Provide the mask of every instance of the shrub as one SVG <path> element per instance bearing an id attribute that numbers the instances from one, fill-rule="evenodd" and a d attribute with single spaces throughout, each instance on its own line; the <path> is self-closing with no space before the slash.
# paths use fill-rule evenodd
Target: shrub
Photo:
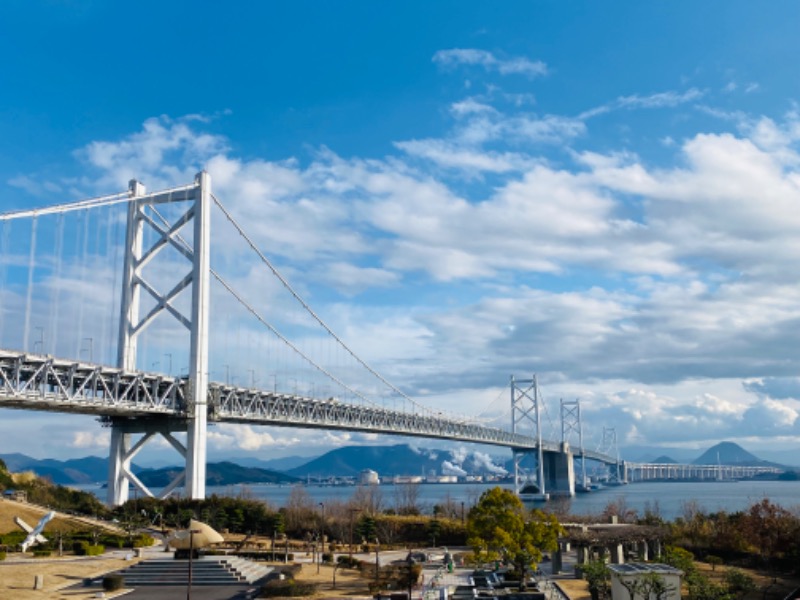
<path id="1" fill-rule="evenodd" d="M 592 600 L 608 600 L 611 596 L 610 571 L 603 561 L 592 561 L 581 566 L 582 576 L 588 583 L 588 587 Z"/>
<path id="2" fill-rule="evenodd" d="M 104 546 L 100 545 L 87 545 L 86 550 L 86 556 L 99 556 L 103 554 L 105 550 Z"/>
<path id="3" fill-rule="evenodd" d="M 82 540 L 77 541 L 73 542 L 72 547 L 73 553 L 78 556 L 83 556 L 87 555 L 87 550 L 90 544 L 86 541 Z"/>
<path id="4" fill-rule="evenodd" d="M 300 573 L 302 569 L 302 565 L 298 564 L 292 564 L 290 565 L 286 565 L 280 568 L 280 572 L 284 574 L 288 578 L 294 578 Z"/>
<path id="5" fill-rule="evenodd" d="M 321 556 L 322 563 L 329 564 L 333 563 L 333 554 L 331 553 L 323 553 Z"/>
<path id="6" fill-rule="evenodd" d="M 341 555 L 337 557 L 336 561 L 341 568 L 359 568 L 361 562 L 357 559 L 348 555 Z"/>
<path id="7" fill-rule="evenodd" d="M 125 540 L 122 536 L 112 535 L 105 535 L 100 538 L 100 543 L 107 548 L 121 549 L 125 547 Z"/>
<path id="8" fill-rule="evenodd" d="M 284 552 L 277 552 L 273 553 L 269 551 L 247 550 L 236 551 L 234 555 L 253 560 L 258 560 L 274 562 L 283 562 L 285 557 Z M 224 551 L 204 550 L 205 554 L 212 555 L 216 552 L 217 554 L 224 555 L 228 553 Z M 286 556 L 286 561 L 294 561 L 294 553 L 289 553 Z"/>
<path id="9" fill-rule="evenodd" d="M 687 576 L 696 570 L 694 563 L 694 555 L 690 552 L 682 548 L 673 546 L 666 546 L 662 559 L 667 564 L 683 571 Z"/>
<path id="10" fill-rule="evenodd" d="M 712 572 L 716 570 L 716 567 L 722 565 L 724 561 L 721 557 L 713 555 L 706 555 L 706 561 L 712 568 Z"/>
<path id="11" fill-rule="evenodd" d="M 4 551 L 0 551 L 0 561 L 5 560 L 7 556 L 7 553 Z"/>
<path id="12" fill-rule="evenodd" d="M 7 546 L 15 546 L 19 545 L 24 541 L 27 536 L 26 532 L 19 530 L 18 531 L 14 531 L 4 534 L 0 534 L 0 544 Z"/>
<path id="13" fill-rule="evenodd" d="M 155 542 L 154 538 L 146 534 L 138 534 L 133 540 L 133 548 L 139 548 L 148 547 L 152 546 Z"/>
<path id="14" fill-rule="evenodd" d="M 39 558 L 50 557 L 51 555 L 51 551 L 49 550 L 34 550 L 33 553 L 33 557 L 35 558 Z"/>
<path id="15" fill-rule="evenodd" d="M 293 579 L 285 579 L 283 580 L 274 580 L 269 582 L 262 587 L 261 593 L 261 597 L 306 597 L 313 596 L 317 590 L 317 585 L 309 582 L 300 582 Z"/>
<path id="16" fill-rule="evenodd" d="M 108 575 L 103 577 L 102 586 L 105 591 L 116 591 L 122 589 L 124 586 L 124 580 L 123 576 L 119 575 Z"/>
<path id="17" fill-rule="evenodd" d="M 732 568 L 725 573 L 724 580 L 729 592 L 733 594 L 745 594 L 756 589 L 756 585 L 754 579 L 749 575 L 741 570 Z"/>

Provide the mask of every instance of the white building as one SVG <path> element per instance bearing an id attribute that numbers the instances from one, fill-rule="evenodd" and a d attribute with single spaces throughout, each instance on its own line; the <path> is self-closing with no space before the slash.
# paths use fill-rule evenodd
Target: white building
<path id="1" fill-rule="evenodd" d="M 611 575 L 611 584 L 612 600 L 680 600 L 681 581 L 682 571 L 671 566 L 657 563 L 633 563 L 608 565 Z M 652 585 L 660 580 L 659 590 Z"/>
<path id="2" fill-rule="evenodd" d="M 369 469 L 365 469 L 360 472 L 359 481 L 359 485 L 376 485 L 380 483 L 379 477 L 377 472 Z"/>

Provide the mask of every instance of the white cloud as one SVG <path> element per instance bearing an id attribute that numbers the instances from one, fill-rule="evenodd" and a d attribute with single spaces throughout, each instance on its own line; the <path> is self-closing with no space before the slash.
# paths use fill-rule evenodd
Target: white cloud
<path id="1" fill-rule="evenodd" d="M 104 450 L 109 447 L 110 441 L 110 436 L 107 430 L 95 431 L 76 431 L 72 432 L 72 441 L 69 447 L 81 449 L 91 449 L 93 450 L 100 449 Z"/>
<path id="2" fill-rule="evenodd" d="M 482 173 L 486 172 L 503 173 L 513 171 L 519 171 L 532 164 L 531 160 L 522 155 L 514 153 L 500 153 L 489 151 L 476 151 L 441 140 L 409 140 L 411 141 L 396 142 L 395 146 L 410 155 L 429 160 L 443 167 L 461 169 L 467 172 Z"/>
<path id="3" fill-rule="evenodd" d="M 319 273 L 320 280 L 325 281 L 346 295 L 353 296 L 367 289 L 386 287 L 392 287 L 400 281 L 399 275 L 386 269 L 372 268 L 364 268 L 342 262 L 328 264 L 325 269 Z"/>
<path id="4" fill-rule="evenodd" d="M 504 75 L 515 74 L 521 74 L 530 77 L 542 76 L 548 73 L 547 65 L 540 61 L 535 61 L 522 57 L 514 57 L 506 59 L 497 58 L 493 53 L 484 50 L 459 48 L 436 51 L 432 61 L 446 67 L 451 67 L 461 65 L 476 65 L 484 67 L 488 71 L 496 71 Z"/>
<path id="5" fill-rule="evenodd" d="M 149 189 L 188 181 L 203 164 L 212 172 L 214 190 L 265 252 L 280 265 L 364 357 L 433 401 L 459 410 L 488 404 L 508 372 L 539 372 L 548 386 L 591 399 L 595 416 L 611 417 L 627 440 L 654 439 L 683 443 L 727 436 L 797 435 L 798 400 L 770 389 L 769 382 L 795 376 L 800 294 L 788 277 L 800 257 L 799 118 L 790 112 L 783 120 L 716 111 L 724 120 L 718 130 L 654 135 L 667 157 L 657 163 L 617 140 L 595 144 L 588 123 L 562 115 L 500 110 L 477 96 L 450 105 L 453 127 L 442 136 L 396 141 L 397 156 L 347 158 L 322 147 L 304 160 L 291 157 L 278 161 L 235 156 L 224 138 L 204 133 L 198 119 L 154 119 L 123 140 L 95 142 L 79 152 L 91 174 L 52 185 L 58 188 L 123 189 L 132 175 L 145 179 Z M 251 258 L 234 231 L 215 224 L 216 264 L 273 315 L 288 305 L 273 277 Z M 288 377 L 259 366 L 253 357 L 282 356 L 275 346 L 240 348 L 254 329 L 234 314 L 215 317 L 228 338 L 217 352 L 227 366 L 236 365 L 239 383 L 256 379 L 287 385 Z M 346 443 L 361 438 L 350 434 L 309 437 L 283 430 L 216 427 L 212 436 L 215 447 L 248 450 Z M 709 97 L 707 92 L 693 90 L 624 96 L 603 106 L 601 110 L 675 108 Z M 64 302 L 64 320 L 83 302 L 95 312 L 110 299 L 110 277 L 98 266 L 82 294 Z M 472 64 L 501 72 L 501 61 L 483 50 L 437 54 L 440 65 Z M 80 263 L 71 264 L 41 285 L 41 314 L 49 318 L 45 302 L 54 290 L 67 291 L 80 277 Z M 24 307 L 23 288 L 2 289 L 4 307 Z M 312 347 L 315 340 L 293 312 L 284 319 Z M 34 176 L 19 176 L 18 186 L 40 192 Z M 351 300 L 359 295 L 392 298 L 361 305 Z M 109 337 L 110 331 L 89 330 L 87 326 L 77 337 Z M 152 275 L 159 285 L 171 276 L 169 264 Z M 70 444 L 89 448 L 95 441 L 81 433 Z M 163 349 L 155 348 L 148 362 L 165 361 Z M 7 260 L 25 266 L 24 251 Z M 153 341 L 170 338 L 169 329 Z"/>
<path id="6" fill-rule="evenodd" d="M 579 119 L 585 120 L 603 114 L 622 109 L 634 110 L 639 109 L 655 109 L 672 108 L 687 103 L 699 100 L 705 96 L 706 92 L 693 88 L 691 88 L 683 92 L 678 92 L 673 90 L 645 95 L 634 94 L 627 96 L 621 96 L 612 102 L 584 111 L 579 115 Z"/>

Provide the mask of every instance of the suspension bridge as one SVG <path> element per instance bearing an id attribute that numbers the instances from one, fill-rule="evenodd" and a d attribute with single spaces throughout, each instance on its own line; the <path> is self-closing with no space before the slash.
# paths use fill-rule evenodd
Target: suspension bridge
<path id="1" fill-rule="evenodd" d="M 413 400 L 365 361 L 317 314 L 212 191 L 210 175 L 202 171 L 191 184 L 151 193 L 139 181 L 132 180 L 127 191 L 107 196 L 2 214 L 0 279 L 4 284 L 0 316 L 0 339 L 7 350 L 0 351 L 0 408 L 93 415 L 111 429 L 108 498 L 112 506 L 126 502 L 131 484 L 147 495 L 154 495 L 131 471 L 131 460 L 155 436 L 160 435 L 185 459 L 185 470 L 158 494 L 164 498 L 182 485 L 188 497 L 204 498 L 209 422 L 354 431 L 452 440 L 507 447 L 513 452 L 517 492 L 534 478 L 537 493 L 574 494 L 575 486 L 574 457 L 609 465 L 613 478 L 625 480 L 624 464 L 618 457 L 614 430 L 604 430 L 603 448 L 595 451 L 584 448 L 579 402 L 561 402 L 561 439 L 546 439 L 543 429 L 542 403 L 536 378 L 509 381 L 510 419 L 501 424 L 446 413 Z M 27 223 L 27 246 L 10 233 L 10 224 Z M 253 259 L 245 262 L 230 248 L 237 242 Z M 212 209 L 225 228 L 212 232 Z M 533 455 L 537 468 L 525 470 L 522 462 Z M 42 257 L 43 239 L 54 246 L 51 254 Z M 258 384 L 266 372 L 272 386 Z"/>

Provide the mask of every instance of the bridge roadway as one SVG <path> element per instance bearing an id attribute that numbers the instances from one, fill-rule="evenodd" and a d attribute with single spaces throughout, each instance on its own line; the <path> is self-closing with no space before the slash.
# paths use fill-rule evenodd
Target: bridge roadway
<path id="1" fill-rule="evenodd" d="M 115 418 L 187 419 L 191 412 L 187 404 L 187 379 L 146 372 L 126 372 L 118 368 L 0 349 L 0 407 L 7 408 L 81 414 Z M 226 422 L 291 427 L 335 429 L 454 440 L 507 447 L 520 451 L 537 449 L 537 440 L 533 437 L 435 415 L 426 415 L 301 396 L 245 388 L 210 382 L 208 396 L 208 418 L 210 422 Z M 582 456 L 608 464 L 616 464 L 617 459 L 598 452 L 585 451 Z M 559 452 L 562 446 L 558 441 L 542 441 L 543 451 Z"/>

